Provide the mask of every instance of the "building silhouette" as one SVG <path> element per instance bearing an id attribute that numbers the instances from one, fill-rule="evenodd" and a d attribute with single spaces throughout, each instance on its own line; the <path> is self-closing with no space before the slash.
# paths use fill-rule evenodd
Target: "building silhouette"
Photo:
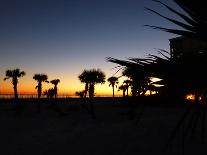
<path id="1" fill-rule="evenodd" d="M 181 53 L 182 52 L 189 52 L 202 51 L 200 52 L 205 51 L 207 51 L 207 43 L 202 41 L 190 38 L 188 38 L 181 36 L 182 37 L 178 37 L 170 39 L 169 38 L 170 44 L 170 54 L 171 58 L 179 56 Z"/>

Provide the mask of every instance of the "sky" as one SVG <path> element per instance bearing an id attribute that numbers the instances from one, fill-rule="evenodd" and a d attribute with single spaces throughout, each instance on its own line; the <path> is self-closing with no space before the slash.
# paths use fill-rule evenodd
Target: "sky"
<path id="1" fill-rule="evenodd" d="M 129 57 L 143 57 L 149 54 L 157 54 L 156 49 L 159 48 L 169 50 L 169 39 L 176 36 L 160 31 L 143 26 L 147 24 L 175 28 L 175 26 L 154 14 L 146 10 L 145 6 L 173 18 L 173 14 L 160 5 L 150 0 L 1 0 L 0 5 L 0 94 L 4 94 L 13 93 L 13 88 L 10 80 L 4 82 L 5 70 L 19 68 L 26 72 L 26 76 L 20 79 L 18 86 L 19 93 L 36 93 L 35 87 L 37 83 L 32 78 L 35 73 L 43 73 L 47 74 L 50 80 L 60 78 L 59 93 L 74 95 L 75 91 L 83 90 L 85 85 L 80 83 L 78 76 L 85 69 L 99 68 L 105 73 L 107 78 L 113 75 L 117 71 L 116 64 L 106 62 L 106 57 L 112 57 L 121 59 L 125 59 Z M 97 95 L 107 95 L 112 94 L 112 88 L 109 88 L 109 83 L 107 82 L 103 85 L 97 85 L 95 89 Z M 170 0 L 163 1 L 176 9 L 178 7 Z M 43 84 L 43 90 L 50 88 L 53 84 Z"/>

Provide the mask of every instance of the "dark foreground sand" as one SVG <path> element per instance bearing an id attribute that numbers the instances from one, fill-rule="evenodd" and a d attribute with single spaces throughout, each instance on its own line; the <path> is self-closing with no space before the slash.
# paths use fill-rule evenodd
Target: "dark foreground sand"
<path id="1" fill-rule="evenodd" d="M 96 120 L 91 119 L 91 116 L 84 110 L 80 110 L 78 105 L 65 108 L 66 116 L 60 116 L 54 111 L 45 107 L 40 114 L 36 114 L 36 113 L 32 106 L 25 108 L 22 115 L 18 116 L 9 108 L 1 108 L 0 113 L 0 155 L 54 155 L 58 154 L 63 155 L 109 155 L 151 155 L 155 154 L 162 155 L 162 154 L 169 155 L 181 154 L 192 155 L 199 154 L 197 155 L 207 154 L 207 138 L 203 144 L 199 128 L 194 139 L 191 138 L 189 133 L 183 141 L 184 128 L 181 128 L 177 133 L 169 147 L 166 150 L 166 145 L 173 130 L 185 111 L 185 107 L 168 106 L 170 107 L 156 106 L 145 106 L 136 109 L 137 116 L 134 120 L 130 120 L 127 114 L 127 110 L 125 106 L 110 105 L 110 104 L 101 105 L 99 100 L 99 104 L 94 108 L 97 116 Z M 140 112 L 142 113 L 140 120 L 139 118 Z M 103 102 L 110 102 L 108 101 L 100 101 Z"/>

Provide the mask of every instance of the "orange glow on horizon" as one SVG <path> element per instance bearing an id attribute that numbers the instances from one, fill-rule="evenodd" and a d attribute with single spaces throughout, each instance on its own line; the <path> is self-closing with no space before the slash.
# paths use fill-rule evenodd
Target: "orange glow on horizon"
<path id="1" fill-rule="evenodd" d="M 60 82 L 60 84 L 58 86 L 58 94 L 61 95 L 75 96 L 75 92 L 84 90 L 85 85 L 84 85 L 77 80 L 72 83 L 75 85 L 70 84 L 70 83 L 66 85 L 65 82 Z M 36 91 L 35 87 L 37 84 L 37 82 L 33 80 L 33 81 L 26 82 L 22 80 L 18 84 L 18 94 L 26 95 L 27 94 L 37 94 L 37 89 Z M 109 85 L 107 81 L 106 83 L 102 85 L 100 84 L 95 85 L 95 96 L 112 96 L 112 87 L 109 87 Z M 0 94 L 12 94 L 14 93 L 13 88 L 11 81 L 3 81 L 1 84 L 0 90 Z M 43 87 L 42 92 L 50 88 L 53 88 L 53 85 L 49 83 L 43 83 L 42 85 Z M 115 88 L 115 96 L 122 96 L 122 91 L 118 91 L 118 88 Z"/>
<path id="2" fill-rule="evenodd" d="M 32 95 L 36 95 L 38 91 L 34 88 L 37 86 L 37 82 L 33 78 L 34 73 L 46 73 L 48 76 L 48 81 L 52 80 L 57 78 L 60 79 L 60 83 L 58 85 L 58 95 L 60 95 L 75 96 L 75 92 L 84 90 L 85 86 L 85 84 L 80 82 L 78 78 L 78 75 L 82 72 L 78 70 L 74 70 L 73 73 L 69 74 L 69 72 L 57 72 L 48 70 L 48 71 L 41 70 L 37 72 L 32 70 L 28 71 L 30 69 L 23 69 L 25 68 L 21 69 L 26 71 L 26 75 L 25 77 L 19 78 L 18 86 L 18 94 L 27 95 L 27 94 Z M 107 78 L 114 74 L 114 71 L 109 70 L 107 75 L 105 84 L 96 84 L 95 87 L 95 96 L 112 96 L 112 87 L 109 87 L 109 83 L 107 82 Z M 14 93 L 13 88 L 13 86 L 11 82 L 11 79 L 5 80 L 7 81 L 1 80 L 0 81 L 0 94 L 12 94 Z M 42 92 L 43 92 L 48 89 L 53 87 L 55 86 L 50 83 L 42 83 Z M 116 88 L 115 86 L 115 96 L 122 96 L 123 92 L 122 91 L 118 91 L 118 87 Z M 119 80 L 119 82 L 118 86 L 120 86 L 126 78 L 122 76 Z M 1 79 L 2 79 L 6 76 L 5 75 L 3 71 L 0 75 Z"/>

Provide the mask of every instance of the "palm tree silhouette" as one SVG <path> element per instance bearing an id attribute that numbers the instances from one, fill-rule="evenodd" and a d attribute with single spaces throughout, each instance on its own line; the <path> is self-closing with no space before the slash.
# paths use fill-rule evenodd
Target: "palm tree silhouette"
<path id="1" fill-rule="evenodd" d="M 99 69 L 95 70 L 97 69 L 93 69 L 89 70 L 84 70 L 78 77 L 81 82 L 85 83 L 85 97 L 87 93 L 89 90 L 89 98 L 93 98 L 94 94 L 94 88 L 95 84 L 101 83 L 100 84 L 106 83 L 105 82 L 105 74 Z"/>
<path id="2" fill-rule="evenodd" d="M 113 76 L 111 77 L 108 78 L 108 80 L 109 84 L 110 82 L 109 87 L 112 86 L 113 92 L 113 99 L 114 97 L 114 87 L 116 86 L 117 88 L 117 84 L 120 82 L 118 82 L 118 78 Z"/>
<path id="3" fill-rule="evenodd" d="M 85 87 L 84 98 L 86 98 L 88 91 L 90 79 L 90 71 L 86 70 L 84 70 L 78 77 L 81 82 L 84 83 L 85 83 Z"/>
<path id="4" fill-rule="evenodd" d="M 123 84 L 118 87 L 118 91 L 122 90 L 123 92 L 123 97 L 127 96 L 125 94 L 125 93 L 128 88 L 127 89 L 127 85 Z"/>
<path id="5" fill-rule="evenodd" d="M 144 66 L 139 66 L 142 68 L 136 67 L 137 68 L 132 67 L 128 66 L 130 67 L 127 67 L 123 70 L 122 75 L 127 77 L 131 80 L 126 82 L 129 82 L 131 84 L 132 94 L 132 96 L 139 96 L 143 95 L 142 96 L 146 93 L 149 82 L 150 73 L 146 71 L 143 67 Z M 136 65 L 138 66 L 137 63 Z"/>
<path id="6" fill-rule="evenodd" d="M 37 89 L 38 97 L 38 99 L 40 99 L 42 92 L 42 82 L 46 82 L 49 83 L 49 81 L 47 81 L 48 77 L 46 74 L 35 74 L 33 77 L 33 79 L 37 81 L 38 83 L 38 85 L 34 88 Z"/>
<path id="7" fill-rule="evenodd" d="M 48 98 L 52 99 L 55 95 L 55 91 L 54 88 L 50 88 L 50 89 L 44 91 L 43 94 L 45 96 Z"/>
<path id="8" fill-rule="evenodd" d="M 95 89 L 95 85 L 100 83 L 101 84 L 105 83 L 105 74 L 99 69 L 92 69 L 88 70 L 85 70 L 77 77 L 81 80 L 80 81 L 85 83 L 86 84 L 85 87 L 85 98 L 88 90 L 89 91 L 89 95 L 91 111 L 92 116 L 95 120 L 96 117 L 94 111 L 93 101 Z"/>
<path id="9" fill-rule="evenodd" d="M 95 89 L 95 85 L 101 83 L 99 84 L 104 84 L 105 82 L 105 74 L 99 69 L 95 70 L 97 69 L 92 69 L 90 70 L 89 71 L 89 79 L 90 77 L 89 84 L 89 98 L 91 98 L 91 100 L 94 96 Z"/>
<path id="10" fill-rule="evenodd" d="M 51 80 L 50 83 L 52 83 L 54 86 L 54 93 L 56 99 L 57 96 L 57 86 L 60 81 L 59 79 L 53 79 L 55 80 Z"/>
<path id="11" fill-rule="evenodd" d="M 20 71 L 20 69 L 16 69 L 12 70 L 7 70 L 6 73 L 6 77 L 3 79 L 6 80 L 12 78 L 12 82 L 14 91 L 14 95 L 15 99 L 18 99 L 18 89 L 17 91 L 18 78 L 25 76 L 27 74 L 23 71 Z"/>
<path id="12" fill-rule="evenodd" d="M 131 80 L 130 80 L 124 80 L 123 82 L 125 85 L 127 93 L 127 97 L 128 95 L 129 86 L 131 86 L 132 82 Z"/>
<path id="13" fill-rule="evenodd" d="M 195 120 L 190 118 L 189 124 L 194 123 L 193 129 L 198 122 L 198 118 L 201 117 L 202 127 L 202 137 L 204 137 L 205 125 L 206 106 L 202 106 L 201 100 L 198 99 L 202 95 L 206 103 L 207 85 L 205 72 L 203 66 L 207 66 L 207 53 L 200 51 L 195 51 L 191 53 L 185 53 L 181 51 L 181 54 L 177 57 L 172 58 L 165 56 L 162 52 L 162 57 L 154 55 L 150 55 L 144 59 L 138 58 L 134 58 L 126 60 L 120 60 L 112 58 L 107 58 L 108 61 L 119 64 L 128 68 L 132 68 L 133 72 L 138 72 L 144 69 L 146 72 L 151 73 L 156 77 L 163 79 L 157 83 L 163 83 L 168 93 L 167 94 L 171 96 L 169 101 L 172 102 L 173 101 L 178 102 L 177 98 L 178 99 L 184 96 L 181 96 L 188 92 L 193 92 L 195 95 L 195 99 L 194 104 L 192 104 L 193 109 L 201 109 L 201 114 L 193 112 L 193 115 L 197 115 Z M 152 0 L 160 4 L 176 15 L 180 17 L 182 21 L 175 20 L 167 17 L 151 9 L 147 8 L 148 10 L 177 25 L 183 29 L 173 29 L 165 28 L 158 26 L 145 25 L 154 29 L 158 29 L 164 31 L 190 38 L 194 38 L 197 40 L 207 41 L 207 17 L 205 5 L 204 1 L 200 1 L 190 0 L 187 1 L 183 0 L 174 0 L 187 15 L 181 13 L 170 7 L 162 2 L 158 0 Z M 183 116 L 178 123 L 173 131 L 170 142 L 175 136 L 175 134 L 185 121 L 190 113 L 190 108 L 186 110 Z"/>

